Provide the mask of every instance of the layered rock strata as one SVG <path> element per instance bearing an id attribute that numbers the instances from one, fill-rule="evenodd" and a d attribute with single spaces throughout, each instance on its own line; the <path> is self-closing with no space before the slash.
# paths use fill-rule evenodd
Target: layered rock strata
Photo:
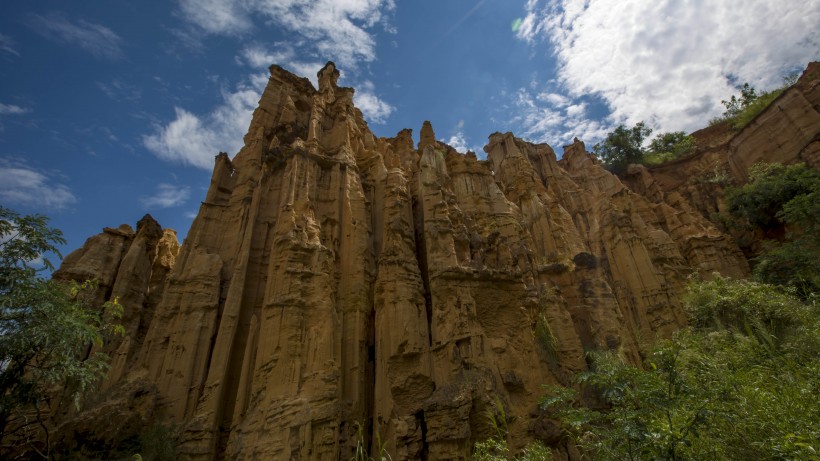
<path id="1" fill-rule="evenodd" d="M 391 138 L 375 138 L 353 103 L 353 89 L 337 86 L 338 72 L 330 62 L 318 73 L 319 89 L 275 65 L 241 149 L 234 158 L 218 154 L 209 191 L 172 267 L 143 257 L 161 235 L 144 224 L 128 247 L 116 231 L 107 231 L 87 244 L 80 256 L 67 257 L 61 273 L 90 274 L 94 266 L 106 295 L 118 295 L 126 309 L 127 338 L 116 346 L 115 364 L 106 385 L 113 393 L 138 379 L 154 383 L 158 415 L 182 425 L 181 451 L 184 459 L 349 460 L 357 443 L 381 444 L 395 460 L 457 460 L 468 454 L 474 442 L 495 434 L 487 415 L 505 416 L 513 449 L 538 438 L 552 445 L 558 459 L 577 459 L 577 454 L 537 405 L 544 384 L 570 384 L 572 375 L 587 368 L 585 351 L 608 348 L 637 363 L 642 345 L 685 324 L 681 296 L 691 272 L 745 276 L 749 268 L 738 247 L 675 193 L 653 200 L 633 192 L 602 168 L 579 140 L 566 147 L 560 162 L 549 145 L 527 143 L 508 133 L 490 135 L 486 161 L 436 141 L 431 124 L 424 122 L 417 147 L 408 129 Z"/>

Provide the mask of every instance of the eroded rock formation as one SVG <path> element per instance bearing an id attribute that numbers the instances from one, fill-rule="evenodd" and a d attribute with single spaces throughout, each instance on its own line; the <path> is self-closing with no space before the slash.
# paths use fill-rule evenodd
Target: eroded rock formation
<path id="1" fill-rule="evenodd" d="M 114 347 L 114 366 L 105 387 L 114 396 L 141 383 L 152 383 L 153 416 L 170 419 L 182 426 L 181 452 L 185 459 L 349 460 L 360 436 L 371 442 L 378 437 L 394 460 L 457 460 L 467 455 L 474 442 L 495 434 L 486 414 L 507 415 L 513 449 L 537 438 L 552 445 L 560 459 L 577 459 L 577 454 L 537 405 L 543 384 L 569 384 L 573 374 L 586 369 L 585 350 L 612 349 L 637 362 L 642 344 L 679 328 L 686 321 L 680 298 L 691 272 L 745 276 L 749 266 L 737 246 L 675 192 L 651 199 L 633 192 L 602 168 L 579 140 L 566 147 L 560 162 L 549 145 L 527 143 L 508 133 L 490 135 L 486 161 L 436 141 L 432 126 L 425 121 L 416 147 L 408 129 L 391 138 L 375 138 L 352 101 L 353 89 L 337 86 L 338 71 L 330 62 L 318 73 L 319 88 L 275 66 L 238 155 L 217 155 L 210 188 L 178 256 L 155 222 L 141 224 L 135 237 L 129 229 L 107 230 L 65 261 L 61 274 L 99 278 L 104 296 L 119 296 L 126 310 L 127 337 Z"/>

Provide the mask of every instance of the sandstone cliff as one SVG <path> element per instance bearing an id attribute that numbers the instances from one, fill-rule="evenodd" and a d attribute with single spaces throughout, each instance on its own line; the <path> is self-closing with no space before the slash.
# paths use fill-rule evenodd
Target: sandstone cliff
<path id="1" fill-rule="evenodd" d="M 686 322 L 680 298 L 691 272 L 747 275 L 748 264 L 733 240 L 720 232 L 678 193 L 637 194 L 601 167 L 579 140 L 566 147 L 560 162 L 549 145 L 527 143 L 506 132 L 490 135 L 486 161 L 436 141 L 432 126 L 425 121 L 417 147 L 406 129 L 393 138 L 375 138 L 352 101 L 353 89 L 337 86 L 338 70 L 329 62 L 319 73 L 319 89 L 275 65 L 239 154 L 217 156 L 209 191 L 177 257 L 175 242 L 153 222 L 141 222 L 136 235 L 128 228 L 108 229 L 66 259 L 58 276 L 100 279 L 101 298 L 118 296 L 125 309 L 126 339 L 111 346 L 115 362 L 98 405 L 88 412 L 101 417 L 115 405 L 140 407 L 141 414 L 181 424 L 181 455 L 186 459 L 330 460 L 349 459 L 361 433 L 370 442 L 378 436 L 394 460 L 462 460 L 474 442 L 495 434 L 486 414 L 507 415 L 513 449 L 537 437 L 554 446 L 559 459 L 578 459 L 555 425 L 536 407 L 543 384 L 570 384 L 573 374 L 586 369 L 585 350 L 613 348 L 637 363 L 642 345 L 677 329 Z"/>

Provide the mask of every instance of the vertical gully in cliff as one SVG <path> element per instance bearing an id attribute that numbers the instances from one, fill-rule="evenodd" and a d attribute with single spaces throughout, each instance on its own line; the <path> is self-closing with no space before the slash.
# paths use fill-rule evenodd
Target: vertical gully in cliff
<path id="1" fill-rule="evenodd" d="M 429 274 L 426 250 L 426 242 L 424 232 L 424 216 L 423 207 L 419 199 L 417 186 L 418 182 L 414 181 L 413 193 L 411 198 L 413 216 L 414 220 L 413 224 L 414 230 L 416 258 L 423 286 L 423 295 L 425 304 L 426 322 L 427 320 L 428 347 L 432 347 L 432 300 L 430 286 Z M 421 431 L 421 439 L 422 447 L 418 457 L 422 461 L 428 461 L 429 454 L 429 446 L 427 438 L 427 425 L 425 420 L 424 411 L 420 410 L 414 415 Z M 435 389 L 435 381 L 433 378 L 433 389 Z"/>
<path id="2" fill-rule="evenodd" d="M 432 330 L 431 326 L 432 318 L 432 302 L 430 289 L 429 276 L 426 253 L 426 243 L 424 233 L 424 223 L 423 208 L 415 193 L 412 199 L 412 205 L 414 220 L 414 229 L 416 258 L 423 284 L 423 294 L 425 302 L 426 318 L 428 326 L 428 346 L 432 346 Z"/>

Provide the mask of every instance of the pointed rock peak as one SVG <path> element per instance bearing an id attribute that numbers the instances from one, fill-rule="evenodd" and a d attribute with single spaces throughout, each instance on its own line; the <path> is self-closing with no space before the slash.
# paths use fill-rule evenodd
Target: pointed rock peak
<path id="1" fill-rule="evenodd" d="M 424 121 L 420 134 L 420 139 L 418 147 L 419 151 L 423 152 L 426 146 L 435 146 L 436 142 L 435 134 L 430 121 Z"/>
<path id="2" fill-rule="evenodd" d="M 137 226 L 137 233 L 141 233 L 149 235 L 149 236 L 159 238 L 162 234 L 162 228 L 158 222 L 149 214 L 146 214 L 142 219 L 138 221 Z"/>
<path id="3" fill-rule="evenodd" d="M 337 88 L 337 81 L 341 73 L 336 69 L 335 65 L 332 61 L 328 61 L 326 65 L 317 73 L 319 87 L 319 91 L 323 92 L 329 89 L 333 89 Z"/>
<path id="4" fill-rule="evenodd" d="M 576 137 L 575 137 L 572 144 L 563 147 L 564 149 L 564 157 L 568 157 L 574 155 L 582 154 L 586 154 L 585 144 L 580 140 Z"/>

